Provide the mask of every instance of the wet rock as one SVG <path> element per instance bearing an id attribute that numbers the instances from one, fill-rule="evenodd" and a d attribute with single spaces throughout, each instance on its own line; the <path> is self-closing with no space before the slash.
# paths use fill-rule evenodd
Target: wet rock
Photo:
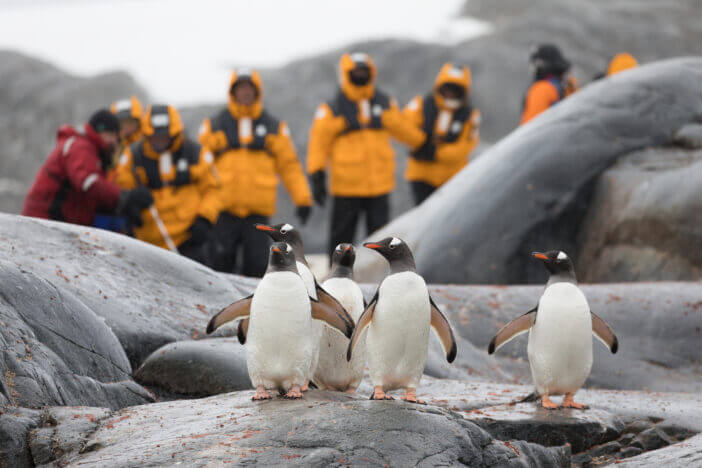
<path id="1" fill-rule="evenodd" d="M 2 391 L 10 404 L 38 408 L 48 405 L 100 405 L 117 408 L 153 401 L 151 395 L 132 380 L 130 364 L 118 340 L 106 324 L 70 292 L 56 287 L 47 281 L 8 262 L 0 261 L 0 347 L 2 354 L 0 361 L 0 377 Z"/>
<path id="2" fill-rule="evenodd" d="M 41 425 L 41 415 L 40 411 L 23 408 L 11 408 L 0 414 L 0 466 L 15 467 L 33 467 L 34 465 L 27 441 L 30 430 Z"/>
<path id="3" fill-rule="evenodd" d="M 702 124 L 698 123 L 691 123 L 684 126 L 677 131 L 674 136 L 674 143 L 683 147 L 694 149 L 698 149 L 702 148 Z"/>
<path id="4" fill-rule="evenodd" d="M 153 351 L 170 342 L 202 337 L 209 318 L 222 307 L 246 295 L 234 286 L 230 279 L 192 261 L 151 245 L 120 235 L 100 230 L 24 217 L 0 214 L 0 255 L 16 265 L 49 281 L 56 287 L 71 293 L 102 319 L 118 338 L 134 370 Z"/>
<path id="5" fill-rule="evenodd" d="M 493 439 L 484 430 L 454 413 L 440 408 L 408 405 L 402 402 L 376 402 L 328 392 L 310 391 L 303 400 L 293 401 L 278 399 L 260 404 L 249 401 L 253 392 L 238 392 L 204 399 L 151 404 L 122 410 L 99 422 L 99 428 L 89 436 L 82 453 L 74 449 L 56 461 L 61 464 L 148 464 L 157 465 L 190 464 L 200 462 L 205 453 L 209 463 L 268 465 L 294 464 L 299 465 L 363 465 L 424 466 L 465 464 L 472 466 L 569 466 L 569 451 L 567 447 L 547 448 L 521 441 L 500 442 Z M 134 445 L 134 437 L 139 437 L 140 444 Z"/>
<path id="6" fill-rule="evenodd" d="M 656 427 L 654 427 L 641 432 L 637 437 L 638 441 L 640 441 L 645 451 L 655 450 L 672 444 L 675 441 L 666 435 L 663 431 Z"/>
<path id="7" fill-rule="evenodd" d="M 193 396 L 206 396 L 252 388 L 247 369 L 245 348 L 235 339 L 220 338 L 195 341 L 186 341 L 171 343 L 157 350 L 149 356 L 134 374 L 135 378 L 144 385 L 161 388 L 177 394 Z"/>
<path id="8" fill-rule="evenodd" d="M 417 209 L 409 212 L 378 231 L 373 238 L 391 235 L 403 238 L 413 248 L 418 270 L 428 281 L 438 283 L 542 283 L 547 276 L 542 266 L 528 255 L 534 250 L 557 249 L 577 253 L 579 229 L 587 211 L 593 182 L 621 156 L 649 146 L 660 146 L 668 143 L 674 131 L 702 113 L 702 99 L 698 84 L 702 76 L 702 59 L 687 58 L 669 60 L 640 67 L 609 79 L 593 83 L 505 137 L 453 178 Z M 366 281 L 376 280 L 385 273 L 384 260 L 361 248 L 357 261 L 359 277 Z M 666 108 L 665 112 L 649 112 L 658 108 Z"/>
<path id="9" fill-rule="evenodd" d="M 552 411 L 530 403 L 524 403 L 511 406 L 499 406 L 482 409 L 480 414 L 474 416 L 474 421 L 496 438 L 502 440 L 524 440 L 546 446 L 561 446 L 569 443 L 573 452 L 577 453 L 595 445 L 599 445 L 615 439 L 619 436 L 624 426 L 623 422 L 605 411 L 593 409 L 586 411 L 567 409 Z"/>
<path id="10" fill-rule="evenodd" d="M 618 465 L 625 468 L 663 466 L 682 466 L 689 467 L 702 465 L 702 435 L 698 435 L 694 437 L 667 447 L 620 461 Z"/>

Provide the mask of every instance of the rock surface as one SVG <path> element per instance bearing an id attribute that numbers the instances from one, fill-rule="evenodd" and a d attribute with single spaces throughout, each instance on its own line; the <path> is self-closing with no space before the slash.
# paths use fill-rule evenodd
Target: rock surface
<path id="1" fill-rule="evenodd" d="M 99 405 L 118 408 L 152 401 L 152 396 L 132 380 L 130 364 L 118 340 L 103 321 L 69 292 L 56 287 L 35 275 L 3 261 L 0 265 L 0 348 L 2 355 L 0 362 L 0 388 L 8 404 L 32 408 L 38 408 L 48 405 Z"/>
<path id="2" fill-rule="evenodd" d="M 259 404 L 250 402 L 250 392 L 228 394 L 195 401 L 161 403 L 127 409 L 113 414 L 101 421 L 97 430 L 87 438 L 83 453 L 73 449 L 57 461 L 70 466 L 79 465 L 175 464 L 212 463 L 233 463 L 267 466 L 290 464 L 306 466 L 381 465 L 402 466 L 464 465 L 475 466 L 569 466 L 569 449 L 565 447 L 548 448 L 519 441 L 505 443 L 493 440 L 485 431 L 455 413 L 436 407 L 411 406 L 401 402 L 375 402 L 327 392 L 311 391 L 303 401 L 276 400 Z M 36 451 L 42 443 L 32 436 L 30 443 Z M 65 418 L 67 424 L 75 424 L 73 418 Z M 134 444 L 134 437 L 139 437 L 138 449 Z"/>
<path id="3" fill-rule="evenodd" d="M 672 280 L 702 280 L 702 256 L 698 248 L 702 240 L 702 234 L 698 228 L 702 221 L 702 189 L 697 182 L 702 176 L 702 150 L 691 150 L 672 147 L 646 149 L 625 156 L 603 174 L 596 183 L 590 207 L 581 228 L 582 247 L 576 263 L 582 280 L 593 282 Z"/>
<path id="4" fill-rule="evenodd" d="M 699 81 L 702 77 L 702 58 L 683 58 L 647 65 L 590 85 L 510 134 L 462 171 L 419 207 L 389 224 L 373 235 L 373 239 L 393 235 L 403 238 L 413 248 L 418 269 L 430 283 L 540 283 L 546 278 L 544 268 L 528 256 L 534 250 L 563 249 L 577 259 L 579 230 L 589 205 L 593 181 L 622 155 L 650 146 L 658 146 L 669 143 L 673 133 L 683 125 L 693 121 L 702 114 L 702 96 L 699 92 Z M 362 250 L 357 261 L 360 278 L 366 281 L 377 280 L 385 274 L 385 262 L 379 256 Z"/>
<path id="5" fill-rule="evenodd" d="M 236 339 L 224 338 L 217 338 L 195 341 L 180 341 L 166 345 L 153 352 L 134 373 L 134 377 L 141 383 L 150 387 L 157 387 L 173 393 L 192 396 L 207 396 L 252 388 L 247 369 L 245 348 Z"/>
<path id="6" fill-rule="evenodd" d="M 359 465 L 420 466 L 452 465 L 491 466 L 593 466 L 606 462 L 636 461 L 645 457 L 672 462 L 698 456 L 702 409 L 700 396 L 590 390 L 579 393 L 578 399 L 593 406 L 591 410 L 540 410 L 532 403 L 508 404 L 528 391 L 528 387 L 424 378 L 418 393 L 427 399 L 429 406 L 417 406 L 398 401 L 385 402 L 369 401 L 361 396 L 312 390 L 300 401 L 289 401 L 278 397 L 269 402 L 251 403 L 252 391 L 237 392 L 196 400 L 164 402 L 111 411 L 101 408 L 50 408 L 27 415 L 13 414 L 14 421 L 23 416 L 24 439 L 33 463 L 56 463 L 62 466 L 106 465 L 117 466 L 230 463 L 252 465 L 354 466 Z M 5 434 L 10 413 L 0 416 L 0 438 Z M 662 443 L 666 448 L 648 453 Z"/>
<path id="7" fill-rule="evenodd" d="M 224 306 L 243 296 L 230 279 L 185 258 L 145 243 L 109 232 L 23 217 L 0 214 L 0 256 L 20 267 L 50 281 L 57 287 L 73 294 L 98 316 L 102 317 L 120 341 L 133 367 L 137 368 L 146 357 L 164 344 L 201 335 L 211 315 Z"/>

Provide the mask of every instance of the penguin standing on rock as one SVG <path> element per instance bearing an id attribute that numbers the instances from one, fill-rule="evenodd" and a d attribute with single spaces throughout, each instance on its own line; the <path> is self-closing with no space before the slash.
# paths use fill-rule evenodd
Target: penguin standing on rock
<path id="1" fill-rule="evenodd" d="M 304 249 L 302 239 L 298 230 L 288 223 L 271 226 L 263 224 L 256 224 L 256 229 L 266 233 L 276 242 L 285 242 L 291 246 L 294 253 L 298 271 L 304 282 L 310 297 L 321 302 L 334 309 L 340 314 L 345 315 L 346 319 L 353 323 L 353 319 L 339 302 L 319 285 L 310 269 L 304 254 Z M 323 325 L 314 321 L 311 326 L 311 331 L 316 348 L 313 355 L 310 369 L 311 373 L 307 380 L 312 380 L 318 364 L 319 354 L 319 344 L 322 338 Z M 245 339 L 248 322 L 242 321 L 237 334 L 240 340 Z M 303 386 L 303 391 L 307 391 L 308 381 Z"/>
<path id="2" fill-rule="evenodd" d="M 276 243 L 271 247 L 268 268 L 253 294 L 226 307 L 211 319 L 207 327 L 207 334 L 211 333 L 224 323 L 241 318 L 249 318 L 250 322 L 246 341 L 247 367 L 252 384 L 257 388 L 253 400 L 271 399 L 268 390 L 277 389 L 288 398 L 302 398 L 301 388 L 310 374 L 310 364 L 317 345 L 309 331 L 314 318 L 323 321 L 349 338 L 354 326 L 343 315 L 310 297 L 303 281 L 297 270 L 293 249 L 287 243 Z"/>
<path id="3" fill-rule="evenodd" d="M 325 328 L 322 335 L 318 365 L 313 378 L 314 383 L 321 389 L 343 391 L 354 393 L 362 379 L 366 360 L 365 337 L 361 337 L 351 361 L 347 363 L 346 356 L 348 341 L 332 330 Z M 323 288 L 336 298 L 349 313 L 353 320 L 358 320 L 363 312 L 365 305 L 362 291 L 353 278 L 353 267 L 355 259 L 355 249 L 351 244 L 341 243 L 334 249 L 332 256 L 332 269 L 328 279 L 322 284 Z"/>
<path id="4" fill-rule="evenodd" d="M 567 408 L 586 409 L 588 406 L 574 402 L 574 395 L 583 385 L 590 373 L 593 358 L 592 339 L 593 334 L 615 354 L 618 349 L 618 339 L 608 325 L 591 311 L 585 296 L 578 286 L 572 260 L 563 251 L 550 251 L 546 253 L 532 253 L 533 257 L 542 261 L 550 273 L 550 278 L 536 307 L 501 328 L 489 344 L 488 353 L 492 354 L 502 346 L 523 333 L 529 332 L 528 357 L 537 394 L 541 396 L 541 405 L 548 409 L 557 409 L 559 405 L 550 400 L 550 396 L 564 394 L 562 406 Z"/>
<path id="5" fill-rule="evenodd" d="M 366 339 L 366 356 L 374 391 L 370 399 L 392 399 L 386 392 L 404 388 L 405 394 L 402 399 L 409 402 L 424 404 L 415 394 L 427 360 L 429 333 L 430 327 L 437 333 L 449 363 L 455 359 L 457 348 L 451 327 L 430 296 L 424 279 L 417 274 L 413 256 L 408 246 L 400 239 L 391 237 L 378 242 L 365 242 L 364 246 L 383 255 L 390 264 L 390 274 L 381 282 L 375 295 L 359 319 L 348 347 L 347 360 L 351 360 L 352 354 L 362 332 L 368 327 Z"/>

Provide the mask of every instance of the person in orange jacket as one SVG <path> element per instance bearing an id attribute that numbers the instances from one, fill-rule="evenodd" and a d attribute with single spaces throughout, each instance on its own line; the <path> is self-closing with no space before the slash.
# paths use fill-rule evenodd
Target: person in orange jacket
<path id="1" fill-rule="evenodd" d="M 570 62 L 563 56 L 559 48 L 552 44 L 543 44 L 536 47 L 530 56 L 530 63 L 534 71 L 534 80 L 527 92 L 524 101 L 523 111 L 520 124 L 524 124 L 573 93 L 578 89 L 577 79 L 568 73 L 571 66 Z"/>
<path id="2" fill-rule="evenodd" d="M 395 155 L 390 140 L 391 136 L 413 148 L 421 146 L 425 139 L 424 133 L 410 123 L 400 110 L 395 100 L 376 87 L 377 69 L 371 57 L 363 53 L 346 53 L 341 56 L 339 67 L 340 88 L 334 98 L 318 107 L 310 133 L 308 148 L 307 168 L 310 175 L 315 199 L 318 204 L 323 205 L 327 197 L 326 172 L 328 167 L 331 174 L 330 189 L 332 196 L 332 217 L 330 226 L 329 253 L 340 243 L 352 243 L 360 215 L 364 214 L 368 233 L 374 232 L 388 222 L 390 217 L 389 194 L 394 188 Z"/>
<path id="3" fill-rule="evenodd" d="M 425 134 L 425 143 L 410 154 L 405 176 L 410 183 L 417 206 L 465 166 L 471 153 L 479 143 L 479 132 L 480 112 L 470 103 L 471 76 L 469 67 L 457 67 L 450 63 L 445 63 L 436 78 L 432 92 L 424 96 L 418 95 L 405 107 L 404 112 L 408 119 Z"/>
<path id="4" fill-rule="evenodd" d="M 130 98 L 123 99 L 113 102 L 110 108 L 111 112 L 117 117 L 120 123 L 120 139 L 123 151 L 127 147 L 143 138 L 143 134 L 141 126 L 141 122 L 143 115 L 143 108 L 141 103 L 135 95 Z"/>
<path id="5" fill-rule="evenodd" d="M 117 183 L 124 188 L 147 187 L 151 192 L 154 202 L 152 207 L 141 212 L 142 222 L 134 225 L 134 234 L 136 238 L 163 248 L 175 249 L 183 255 L 204 264 L 209 264 L 208 253 L 208 244 L 212 227 L 217 220 L 220 207 L 216 190 L 217 184 L 213 169 L 213 157 L 209 150 L 186 136 L 180 115 L 172 105 L 153 105 L 148 107 L 142 118 L 142 127 L 145 138 L 132 144 L 122 155 L 117 170 Z"/>
<path id="6" fill-rule="evenodd" d="M 268 236 L 263 235 L 254 228 L 257 223 L 268 224 L 270 216 L 275 213 L 278 182 L 280 177 L 296 206 L 296 215 L 304 225 L 310 215 L 313 199 L 302 167 L 300 163 L 286 122 L 277 120 L 263 108 L 263 87 L 260 75 L 257 70 L 239 69 L 232 74 L 228 89 L 229 99 L 228 106 L 213 117 L 204 120 L 200 130 L 199 141 L 214 153 L 216 170 L 221 180 L 221 187 L 218 192 L 222 209 L 214 233 L 214 268 L 219 271 L 234 273 L 238 251 L 243 250 L 243 275 L 261 277 L 265 271 L 267 264 Z"/>

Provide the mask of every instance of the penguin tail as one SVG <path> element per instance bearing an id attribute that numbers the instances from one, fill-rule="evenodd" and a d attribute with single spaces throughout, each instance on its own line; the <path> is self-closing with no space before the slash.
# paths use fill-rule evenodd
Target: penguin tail
<path id="1" fill-rule="evenodd" d="M 536 390 L 535 390 L 531 392 L 531 393 L 520 399 L 515 400 L 509 403 L 510 406 L 513 406 L 519 403 L 536 402 L 540 397 L 540 396 Z"/>

